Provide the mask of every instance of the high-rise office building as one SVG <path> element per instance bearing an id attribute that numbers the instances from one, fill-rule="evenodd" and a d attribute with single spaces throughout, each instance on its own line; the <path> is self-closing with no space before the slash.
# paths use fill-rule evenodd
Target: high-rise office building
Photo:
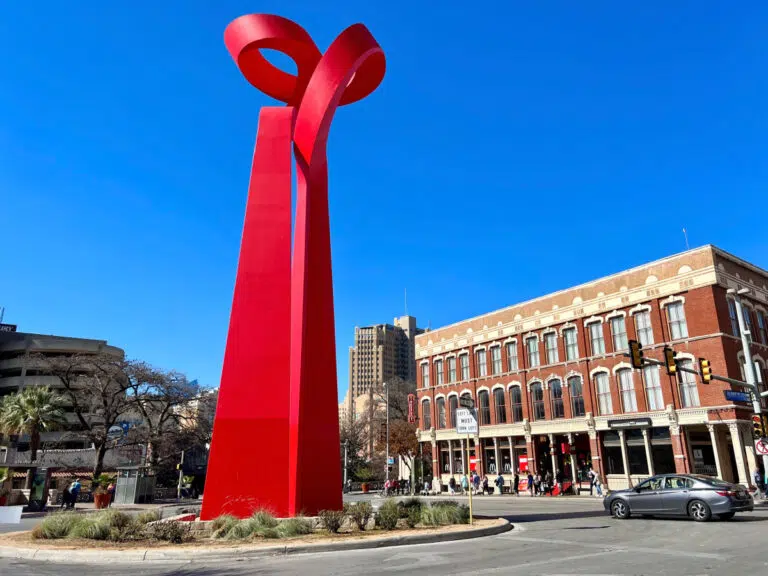
<path id="1" fill-rule="evenodd" d="M 415 316 L 405 316 L 394 319 L 393 324 L 380 324 L 355 328 L 355 342 L 349 351 L 349 388 L 344 401 L 339 408 L 340 417 L 353 418 L 363 407 L 364 401 L 360 399 L 389 380 L 396 378 L 412 383 L 415 391 L 416 372 L 415 359 L 415 336 L 424 330 L 417 328 Z"/>

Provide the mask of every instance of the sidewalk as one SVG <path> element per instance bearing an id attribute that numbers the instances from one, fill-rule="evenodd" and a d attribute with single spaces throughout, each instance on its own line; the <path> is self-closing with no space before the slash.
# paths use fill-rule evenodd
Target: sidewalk
<path id="1" fill-rule="evenodd" d="M 173 500 L 165 500 L 144 504 L 129 504 L 125 505 L 113 504 L 110 509 L 118 510 L 128 512 L 139 512 L 178 507 L 187 507 L 200 506 L 203 501 L 196 499 L 179 500 Z M 45 511 L 35 512 L 26 512 L 22 513 L 22 519 L 35 518 L 41 518 L 51 513 L 57 512 L 61 510 L 58 506 L 48 506 Z M 73 512 L 85 514 L 98 511 L 93 502 L 87 503 L 78 503 Z"/>

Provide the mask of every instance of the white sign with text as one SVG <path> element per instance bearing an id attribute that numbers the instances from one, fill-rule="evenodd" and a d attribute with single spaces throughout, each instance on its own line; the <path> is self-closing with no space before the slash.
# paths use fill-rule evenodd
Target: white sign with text
<path id="1" fill-rule="evenodd" d="M 456 429 L 458 434 L 478 434 L 478 423 L 474 411 L 464 408 L 456 409 Z"/>

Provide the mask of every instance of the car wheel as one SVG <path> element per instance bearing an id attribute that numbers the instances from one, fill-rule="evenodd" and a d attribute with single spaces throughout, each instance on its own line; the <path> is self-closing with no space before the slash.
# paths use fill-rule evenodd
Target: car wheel
<path id="1" fill-rule="evenodd" d="M 729 520 L 735 517 L 735 512 L 729 512 L 727 513 L 723 513 L 718 515 L 719 520 Z"/>
<path id="2" fill-rule="evenodd" d="M 694 500 L 689 504 L 688 509 L 689 516 L 690 516 L 696 521 L 701 522 L 705 522 L 711 519 L 711 511 L 708 505 L 704 502 L 700 500 Z"/>
<path id="3" fill-rule="evenodd" d="M 630 512 L 629 507 L 625 501 L 618 499 L 611 504 L 611 508 L 612 514 L 615 518 L 621 520 L 626 519 L 630 517 Z"/>

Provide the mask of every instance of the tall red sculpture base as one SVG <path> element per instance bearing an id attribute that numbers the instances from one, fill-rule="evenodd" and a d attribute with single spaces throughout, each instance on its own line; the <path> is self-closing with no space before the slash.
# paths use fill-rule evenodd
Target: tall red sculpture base
<path id="1" fill-rule="evenodd" d="M 384 75 L 385 60 L 381 49 L 364 25 L 356 24 L 341 33 L 323 56 L 303 29 L 291 21 L 276 16 L 248 15 L 231 22 L 225 33 L 225 43 L 247 80 L 264 92 L 288 104 L 287 108 L 264 108 L 260 116 L 228 336 L 201 515 L 204 521 L 225 513 L 243 517 L 265 508 L 282 517 L 342 508 L 332 280 L 326 146 L 330 126 L 336 107 L 362 99 L 378 87 Z M 262 56 L 261 48 L 277 49 L 289 55 L 298 66 L 296 77 L 278 70 Z M 291 143 L 296 157 L 298 184 L 292 267 L 291 263 Z"/>

